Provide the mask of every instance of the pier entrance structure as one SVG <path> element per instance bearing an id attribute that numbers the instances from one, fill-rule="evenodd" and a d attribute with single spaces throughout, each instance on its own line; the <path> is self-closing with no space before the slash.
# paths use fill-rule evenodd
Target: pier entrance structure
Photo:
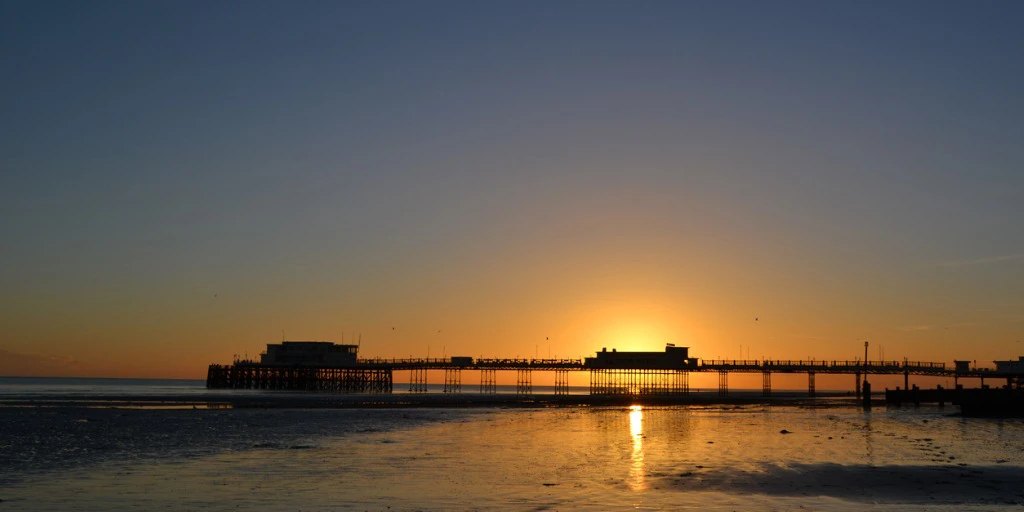
<path id="1" fill-rule="evenodd" d="M 393 370 L 387 365 L 362 363 L 358 359 L 358 346 L 318 341 L 285 341 L 279 344 L 268 344 L 266 352 L 262 353 L 258 362 L 253 360 L 237 360 L 231 365 L 211 365 L 208 370 L 207 388 L 280 390 L 287 391 L 318 391 L 348 393 L 391 393 L 393 389 Z M 423 391 L 426 377 L 423 373 Z"/>
<path id="2" fill-rule="evenodd" d="M 312 341 L 285 341 L 279 344 L 268 344 L 265 352 L 261 354 L 260 365 L 275 366 L 308 366 L 341 367 L 353 366 L 357 364 L 358 345 L 335 344 L 330 342 Z"/>

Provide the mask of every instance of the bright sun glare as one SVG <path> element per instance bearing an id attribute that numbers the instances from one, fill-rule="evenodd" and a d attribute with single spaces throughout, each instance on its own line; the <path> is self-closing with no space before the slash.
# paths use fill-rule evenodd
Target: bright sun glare
<path id="1" fill-rule="evenodd" d="M 609 349 L 614 348 L 620 351 L 657 351 L 664 347 L 664 343 L 674 341 L 667 338 L 667 334 L 661 327 L 653 323 L 645 322 L 625 322 L 607 329 L 607 345 Z"/>
<path id="2" fill-rule="evenodd" d="M 645 466 L 644 464 L 642 424 L 643 416 L 642 406 L 638 405 L 632 405 L 629 414 L 630 430 L 633 447 L 631 461 L 629 487 L 635 491 L 640 491 L 646 488 L 644 477 Z"/>

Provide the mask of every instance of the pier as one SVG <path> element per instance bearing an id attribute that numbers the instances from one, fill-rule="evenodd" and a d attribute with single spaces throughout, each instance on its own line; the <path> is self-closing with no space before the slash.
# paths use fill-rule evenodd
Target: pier
<path id="1" fill-rule="evenodd" d="M 625 352 L 603 349 L 594 356 L 581 359 L 496 359 L 464 357 L 389 359 L 383 358 L 358 359 L 358 346 L 319 342 L 285 342 L 269 345 L 259 360 L 239 360 L 230 365 L 209 365 L 206 386 L 211 389 L 252 389 L 354 393 L 393 393 L 395 385 L 394 371 L 409 371 L 408 392 L 426 393 L 429 370 L 444 371 L 444 393 L 461 393 L 463 372 L 479 372 L 479 394 L 496 394 L 497 372 L 516 372 L 516 395 L 527 396 L 533 395 L 533 372 L 554 372 L 554 395 L 568 395 L 569 372 L 589 372 L 589 394 L 596 396 L 687 396 L 690 391 L 690 374 L 694 372 L 715 373 L 718 378 L 718 396 L 729 396 L 729 377 L 733 374 L 761 374 L 762 396 L 772 397 L 772 376 L 780 374 L 807 374 L 807 396 L 816 396 L 816 375 L 853 375 L 855 393 L 860 397 L 863 379 L 870 375 L 904 375 L 904 390 L 910 390 L 910 376 L 953 378 L 955 382 L 967 378 L 1005 380 L 1008 387 L 1020 387 L 1024 379 L 1024 361 L 997 361 L 996 370 L 973 368 L 964 361 L 956 361 L 952 368 L 941 362 L 846 360 L 704 360 L 690 356 L 688 347 L 666 346 L 665 352 Z"/>

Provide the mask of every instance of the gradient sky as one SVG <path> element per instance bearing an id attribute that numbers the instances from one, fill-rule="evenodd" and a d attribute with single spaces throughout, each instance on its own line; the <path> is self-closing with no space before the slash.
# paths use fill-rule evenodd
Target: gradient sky
<path id="1" fill-rule="evenodd" d="M 255 354 L 280 338 L 349 341 L 360 335 L 364 356 L 583 357 L 603 347 L 660 351 L 666 341 L 689 346 L 697 357 L 853 359 L 872 341 L 872 358 L 942 361 L 1008 359 L 1024 352 L 1024 2 L 197 2 L 0 2 L 0 374 L 204 377 L 207 364 Z"/>

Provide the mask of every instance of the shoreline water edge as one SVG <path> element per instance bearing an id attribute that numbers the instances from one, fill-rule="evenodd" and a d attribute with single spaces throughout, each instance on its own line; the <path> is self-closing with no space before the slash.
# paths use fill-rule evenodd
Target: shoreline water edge
<path id="1" fill-rule="evenodd" d="M 769 405 L 803 407 L 863 407 L 863 400 L 844 392 L 820 393 L 813 398 L 798 392 L 782 392 L 766 397 L 755 391 L 738 391 L 729 396 L 722 396 L 714 392 L 696 392 L 683 396 L 649 395 L 625 395 L 599 396 L 582 394 L 570 395 L 534 395 L 458 393 L 330 394 L 286 392 L 219 392 L 201 395 L 162 395 L 88 394 L 70 397 L 65 395 L 42 395 L 27 397 L 8 396 L 0 398 L 0 407 L 98 407 L 151 408 L 267 408 L 294 409 L 323 408 L 531 408 L 558 407 L 661 406 Z M 871 406 L 885 406 L 884 395 L 878 394 L 872 397 Z"/>

